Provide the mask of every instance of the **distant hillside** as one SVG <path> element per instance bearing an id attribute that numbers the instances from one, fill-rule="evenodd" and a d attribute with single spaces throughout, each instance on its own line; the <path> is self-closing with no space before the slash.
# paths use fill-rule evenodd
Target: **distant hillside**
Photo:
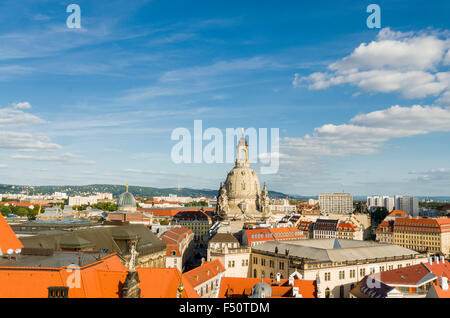
<path id="1" fill-rule="evenodd" d="M 110 185 L 104 184 L 75 186 L 70 185 L 62 186 L 32 186 L 10 185 L 0 184 L 0 193 L 9 193 L 13 194 L 26 193 L 30 195 L 40 194 L 47 195 L 57 192 L 66 192 L 69 196 L 80 195 L 84 195 L 93 194 L 98 192 L 102 193 L 104 192 L 111 193 L 116 197 L 125 191 L 125 185 Z M 175 188 L 159 188 L 129 185 L 129 190 L 133 195 L 145 197 L 162 196 L 166 196 L 170 194 L 175 194 L 179 196 L 184 196 L 197 197 L 201 196 L 210 197 L 216 197 L 218 190 L 205 189 Z M 274 191 L 269 191 L 269 196 L 276 198 L 283 198 L 287 196 L 286 194 Z"/>

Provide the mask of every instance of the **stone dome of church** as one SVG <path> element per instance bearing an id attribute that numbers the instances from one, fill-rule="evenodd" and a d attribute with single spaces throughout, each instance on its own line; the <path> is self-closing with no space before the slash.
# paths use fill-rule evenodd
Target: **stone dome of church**
<path id="1" fill-rule="evenodd" d="M 263 194 L 261 190 L 258 175 L 250 166 L 248 151 L 248 143 L 243 134 L 237 146 L 237 157 L 235 163 L 235 167 L 230 170 L 225 181 L 221 186 L 219 190 L 217 211 L 220 216 L 225 219 L 245 219 L 266 218 L 268 215 L 268 196 Z"/>
<path id="2" fill-rule="evenodd" d="M 257 173 L 251 168 L 242 166 L 241 167 L 237 166 L 232 169 L 228 174 L 225 182 L 225 186 L 227 193 L 229 197 L 236 196 L 241 196 L 256 198 L 260 193 L 260 184 Z"/>
<path id="3" fill-rule="evenodd" d="M 117 205 L 117 210 L 119 211 L 132 212 L 136 211 L 137 207 L 136 201 L 133 195 L 129 192 L 128 191 L 128 184 L 127 187 L 126 192 L 122 193 L 119 197 Z"/>

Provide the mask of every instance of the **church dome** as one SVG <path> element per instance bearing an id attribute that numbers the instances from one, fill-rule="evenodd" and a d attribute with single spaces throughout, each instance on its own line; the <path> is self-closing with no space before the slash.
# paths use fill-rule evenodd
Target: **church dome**
<path id="1" fill-rule="evenodd" d="M 136 211 L 137 206 L 136 201 L 133 195 L 129 192 L 128 191 L 128 185 L 127 187 L 127 191 L 121 194 L 118 200 L 117 206 L 117 210 L 120 211 Z"/>
<path id="2" fill-rule="evenodd" d="M 271 297 L 272 295 L 272 290 L 271 286 L 266 283 L 262 282 L 261 282 L 257 284 L 252 288 L 252 294 L 248 297 L 251 298 L 262 298 Z"/>
<path id="3" fill-rule="evenodd" d="M 228 174 L 225 183 L 226 190 L 229 197 L 256 198 L 260 193 L 260 185 L 257 173 L 253 169 L 249 167 L 234 167 Z"/>

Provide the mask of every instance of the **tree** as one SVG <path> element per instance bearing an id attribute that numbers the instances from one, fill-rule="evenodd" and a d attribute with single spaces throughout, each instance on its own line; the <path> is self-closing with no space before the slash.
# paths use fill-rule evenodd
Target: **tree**
<path id="1" fill-rule="evenodd" d="M 388 210 L 384 207 L 378 207 L 371 215 L 372 223 L 377 225 L 381 223 L 384 219 L 389 214 Z"/>
<path id="2" fill-rule="evenodd" d="M 12 213 L 12 211 L 10 207 L 8 206 L 0 206 L 0 213 L 4 216 L 6 216 Z"/>
<path id="3" fill-rule="evenodd" d="M 18 208 L 15 214 L 17 214 L 19 216 L 27 216 L 29 212 L 30 211 L 31 211 L 30 209 L 26 209 L 26 208 L 21 207 L 19 208 Z"/>

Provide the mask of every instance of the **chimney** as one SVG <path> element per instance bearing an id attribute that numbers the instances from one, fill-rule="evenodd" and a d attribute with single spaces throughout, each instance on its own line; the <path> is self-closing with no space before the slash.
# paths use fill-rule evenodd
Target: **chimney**
<path id="1" fill-rule="evenodd" d="M 279 273 L 277 273 L 277 284 L 280 284 L 281 274 Z"/>
<path id="2" fill-rule="evenodd" d="M 440 257 L 441 262 L 444 264 L 445 262 L 445 258 L 442 254 Z"/>
<path id="3" fill-rule="evenodd" d="M 440 277 L 439 280 L 439 284 L 443 291 L 444 290 L 448 290 L 448 278 L 446 277 Z"/>
<path id="4" fill-rule="evenodd" d="M 294 277 L 290 276 L 289 279 L 289 285 L 292 286 L 294 285 Z"/>
<path id="5" fill-rule="evenodd" d="M 293 287 L 292 291 L 293 293 L 293 297 L 298 298 L 302 296 L 300 295 L 299 294 L 299 287 Z"/>
<path id="6" fill-rule="evenodd" d="M 439 258 L 440 257 L 436 256 L 435 257 L 436 264 L 439 264 Z"/>
<path id="7" fill-rule="evenodd" d="M 433 263 L 433 258 L 431 255 L 428 259 L 428 260 L 431 266 Z"/>

